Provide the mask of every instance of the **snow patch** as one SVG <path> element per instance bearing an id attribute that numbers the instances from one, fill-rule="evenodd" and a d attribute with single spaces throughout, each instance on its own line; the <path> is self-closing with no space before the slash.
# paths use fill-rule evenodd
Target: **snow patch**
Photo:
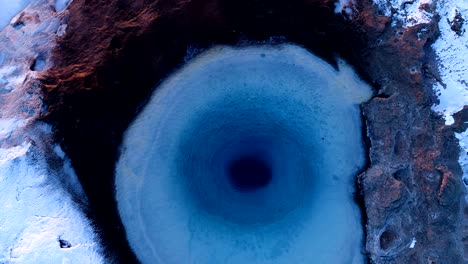
<path id="1" fill-rule="evenodd" d="M 12 161 L 19 157 L 20 157 L 26 154 L 31 144 L 29 143 L 24 142 L 22 145 L 9 148 L 0 148 L 0 166 Z M 1 180 L 2 176 L 0 173 L 0 178 Z"/>
<path id="2" fill-rule="evenodd" d="M 5 119 L 0 119 L 0 139 L 3 138 L 3 139 L 8 138 L 9 138 L 12 133 L 19 127 L 23 126 L 24 122 L 24 120 L 17 118 L 7 118 Z"/>
<path id="3" fill-rule="evenodd" d="M 376 5 L 379 11 L 384 15 L 388 17 L 392 16 L 391 15 L 391 11 L 389 3 L 388 4 L 387 0 L 374 0 L 374 5 Z"/>
<path id="4" fill-rule="evenodd" d="M 440 113 L 445 117 L 446 125 L 451 125 L 454 121 L 452 115 L 461 110 L 464 106 L 468 104 L 468 64 L 466 60 L 468 57 L 468 34 L 462 32 L 460 35 L 451 28 L 451 23 L 454 19 L 457 12 L 466 19 L 463 24 L 464 29 L 468 27 L 468 1 L 442 0 L 438 2 L 437 9 L 441 16 L 439 24 L 440 32 L 440 36 L 432 46 L 437 56 L 439 64 L 440 82 L 436 84 L 434 88 L 440 101 L 440 104 L 433 106 L 433 110 Z"/>
<path id="5" fill-rule="evenodd" d="M 44 160 L 37 160 L 38 155 L 32 155 L 35 150 L 30 143 L 24 143 L 20 146 L 0 150 L 0 182 L 1 190 L 0 202 L 1 206 L 0 221 L 0 263 L 104 263 L 96 237 L 90 224 L 68 195 L 61 187 L 50 180 L 51 175 Z M 66 239 L 72 247 L 66 249 L 62 248 L 59 239 Z"/>
<path id="6" fill-rule="evenodd" d="M 406 0 L 374 0 L 374 3 L 382 14 L 389 17 L 392 17 L 392 25 L 394 26 L 398 23 L 402 23 L 404 28 L 410 27 L 419 24 L 432 22 L 433 14 L 425 10 L 427 5 L 433 4 L 433 0 L 414 0 L 410 1 Z"/>
<path id="7" fill-rule="evenodd" d="M 409 247 L 411 249 L 413 249 L 415 246 L 417 241 L 416 238 L 413 238 L 411 243 Z"/>
<path id="8" fill-rule="evenodd" d="M 20 74 L 21 70 L 22 69 L 18 66 L 14 66 L 6 65 L 4 67 L 0 67 L 0 93 L 2 91 L 1 90 L 5 90 L 9 92 L 13 90 L 15 89 L 13 88 L 20 86 L 24 81 L 26 77 L 24 74 Z"/>

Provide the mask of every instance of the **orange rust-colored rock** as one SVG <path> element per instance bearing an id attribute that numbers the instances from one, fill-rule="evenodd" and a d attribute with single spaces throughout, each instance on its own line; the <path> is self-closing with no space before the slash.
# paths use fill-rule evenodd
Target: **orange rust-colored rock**
<path id="1" fill-rule="evenodd" d="M 433 94 L 432 85 L 436 80 L 430 70 L 433 66 L 427 47 L 437 34 L 436 21 L 407 28 L 387 26 L 378 37 L 378 45 L 374 45 L 375 39 L 370 39 L 369 48 L 363 58 L 368 64 L 368 72 L 371 79 L 382 85 L 378 95 L 363 106 L 370 144 L 370 168 L 360 176 L 367 212 L 367 249 L 374 263 L 431 263 L 437 259 L 437 263 L 462 263 L 461 226 L 462 190 L 461 171 L 457 161 L 458 148 L 454 140 L 453 131 L 444 126 L 443 120 L 431 111 L 430 107 L 436 100 Z M 407 192 L 403 197 L 393 191 L 396 186 L 385 184 L 392 181 L 396 178 Z M 391 231 L 393 246 L 382 245 L 382 236 Z M 395 198 L 399 196 L 398 202 L 399 206 L 375 211 Z M 379 179 L 375 178 L 374 168 L 385 168 Z M 415 241 L 414 247 L 409 246 Z"/>

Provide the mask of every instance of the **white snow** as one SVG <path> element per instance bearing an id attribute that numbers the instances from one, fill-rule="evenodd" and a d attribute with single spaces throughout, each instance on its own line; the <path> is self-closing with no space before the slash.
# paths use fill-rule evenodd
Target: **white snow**
<path id="1" fill-rule="evenodd" d="M 460 36 L 455 33 L 451 28 L 449 21 L 453 21 L 456 11 L 457 11 L 465 18 L 464 29 L 468 29 L 468 1 L 446 0 L 440 0 L 437 7 L 441 17 L 439 25 L 441 35 L 432 46 L 437 56 L 439 63 L 439 70 L 441 79 L 441 83 L 437 83 L 434 88 L 439 96 L 440 104 L 433 107 L 435 111 L 441 113 L 445 117 L 447 126 L 453 123 L 452 115 L 462 109 L 464 105 L 468 105 L 468 33 L 464 33 Z"/>
<path id="2" fill-rule="evenodd" d="M 374 0 L 374 3 L 382 13 L 386 16 L 392 17 L 392 23 L 394 26 L 398 22 L 402 22 L 404 28 L 412 26 L 418 24 L 430 22 L 433 16 L 434 15 L 428 12 L 423 9 L 424 5 L 433 3 L 433 0 L 410 0 L 412 1 L 404 0 Z M 394 11 L 392 16 L 392 10 Z"/>
<path id="3" fill-rule="evenodd" d="M 52 178 L 45 162 L 38 155 L 34 155 L 35 149 L 31 144 L 26 142 L 21 145 L 10 148 L 0 148 L 0 203 L 1 207 L 0 220 L 0 263 L 104 263 L 96 238 L 91 225 L 76 206 L 68 194 Z M 65 249 L 60 248 L 58 238 L 66 240 L 71 243 L 72 247 Z"/>
<path id="4" fill-rule="evenodd" d="M 456 12 L 460 13 L 465 20 L 463 24 L 464 31 L 468 28 L 468 1 L 450 0 L 441 0 L 434 2 L 431 0 L 419 0 L 415 1 L 401 0 L 374 0 L 374 3 L 384 15 L 391 16 L 393 25 L 397 22 L 402 22 L 404 27 L 408 27 L 428 22 L 435 16 L 421 8 L 427 4 L 437 4 L 437 11 L 441 17 L 439 22 L 440 36 L 432 46 L 435 52 L 437 57 L 441 82 L 435 84 L 434 88 L 441 103 L 433 106 L 433 110 L 443 115 L 446 121 L 446 125 L 451 125 L 454 121 L 452 115 L 462 109 L 464 105 L 468 105 L 468 65 L 467 61 L 468 55 L 468 33 L 464 32 L 461 36 L 457 35 L 452 29 L 449 21 L 453 21 L 455 16 Z M 394 13 L 392 17 L 392 9 Z"/>
<path id="5" fill-rule="evenodd" d="M 439 24 L 440 32 L 440 36 L 432 46 L 437 56 L 439 66 L 438 68 L 440 75 L 440 82 L 436 83 L 434 88 L 441 103 L 433 106 L 433 110 L 443 115 L 447 126 L 454 123 L 453 114 L 461 110 L 468 103 L 468 34 L 466 31 L 468 27 L 468 1 L 448 0 L 438 0 L 437 9 L 441 16 Z M 461 151 L 460 153 L 459 162 L 463 170 L 463 179 L 468 183 L 468 131 L 461 133 L 456 133 L 456 137 L 459 139 Z M 451 23 L 458 12 L 465 20 L 462 27 L 463 31 L 460 36 L 451 29 Z M 468 203 L 468 194 L 465 198 Z"/>
<path id="6" fill-rule="evenodd" d="M 411 243 L 409 247 L 411 249 L 413 249 L 415 246 L 417 241 L 416 238 L 413 238 Z"/>
<path id="7" fill-rule="evenodd" d="M 391 8 L 390 10 L 391 5 L 389 4 L 387 0 L 373 0 L 374 4 L 377 6 L 378 10 L 379 10 L 386 16 L 391 16 Z"/>
<path id="8" fill-rule="evenodd" d="M 8 25 L 14 16 L 15 16 L 25 8 L 31 1 L 32 0 L 0 0 L 0 31 L 7 25 Z"/>
<path id="9" fill-rule="evenodd" d="M 7 149 L 3 148 L 0 148 L 0 166 L 1 166 L 8 163 L 17 158 L 25 155 L 31 144 L 24 141 L 22 145 L 12 147 Z M 1 174 L 0 176 L 0 181 L 1 179 Z"/>
<path id="10" fill-rule="evenodd" d="M 23 120 L 19 118 L 3 118 L 5 119 L 0 119 L 0 138 L 9 138 L 12 133 L 19 127 L 20 127 L 24 124 L 24 120 Z"/>
<path id="11" fill-rule="evenodd" d="M 10 91 L 14 90 L 14 87 L 21 85 L 24 81 L 26 77 L 25 75 L 19 74 L 21 72 L 21 68 L 17 66 L 14 66 L 6 65 L 2 68 L 0 64 L 0 90 L 5 89 L 5 90 Z"/>

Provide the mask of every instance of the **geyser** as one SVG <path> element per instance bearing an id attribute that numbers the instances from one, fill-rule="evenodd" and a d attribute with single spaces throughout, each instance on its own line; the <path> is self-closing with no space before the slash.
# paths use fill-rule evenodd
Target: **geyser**
<path id="1" fill-rule="evenodd" d="M 271 180 L 271 170 L 268 163 L 262 160 L 262 158 L 253 156 L 244 156 L 242 157 L 234 158 L 232 162 L 228 166 L 228 174 L 234 187 L 240 190 L 250 191 L 266 186 Z"/>
<path id="2" fill-rule="evenodd" d="M 268 46 L 236 47 L 215 47 L 194 58 L 159 86 L 146 106 L 126 132 L 119 160 L 116 167 L 115 184 L 118 208 L 130 245 L 142 263 L 180 264 L 185 263 L 363 263 L 362 246 L 363 235 L 359 209 L 353 200 L 354 178 L 365 162 L 362 140 L 359 104 L 371 98 L 371 89 L 358 78 L 349 66 L 339 61 L 339 70 L 300 47 L 292 45 Z"/>

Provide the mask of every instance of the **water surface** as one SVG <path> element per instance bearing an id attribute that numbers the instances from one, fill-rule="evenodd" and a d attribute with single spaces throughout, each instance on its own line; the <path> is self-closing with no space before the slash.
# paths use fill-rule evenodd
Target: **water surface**
<path id="1" fill-rule="evenodd" d="M 211 49 L 193 59 L 172 75 L 157 88 L 148 104 L 126 132 L 121 156 L 116 167 L 116 198 L 120 215 L 131 246 L 142 263 L 176 264 L 181 263 L 254 263 L 364 263 L 362 252 L 363 234 L 359 209 L 353 200 L 354 178 L 365 162 L 359 104 L 371 98 L 371 89 L 356 76 L 350 67 L 340 61 L 338 70 L 301 47 L 290 45 L 273 46 L 265 45 L 239 48 L 220 46 Z"/>

